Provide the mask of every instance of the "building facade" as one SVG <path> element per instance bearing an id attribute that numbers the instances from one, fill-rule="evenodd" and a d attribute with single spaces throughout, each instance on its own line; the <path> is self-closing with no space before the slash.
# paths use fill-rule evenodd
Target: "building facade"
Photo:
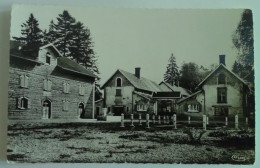
<path id="1" fill-rule="evenodd" d="M 233 72 L 226 68 L 225 63 L 225 55 L 220 55 L 220 62 L 219 66 L 208 75 L 197 87 L 197 92 L 193 93 L 188 97 L 183 99 L 178 102 L 178 112 L 183 113 L 189 115 L 200 115 L 205 114 L 211 116 L 233 116 L 237 114 L 241 117 L 248 115 L 248 97 L 249 89 L 245 81 L 241 79 L 235 74 Z"/>
<path id="2" fill-rule="evenodd" d="M 9 119 L 18 119 L 22 120 L 33 119 L 65 119 L 88 118 L 94 118 L 94 106 L 95 94 L 93 94 L 95 86 L 95 79 L 98 77 L 89 71 L 68 58 L 62 57 L 58 50 L 51 44 L 49 44 L 39 48 L 37 59 L 30 59 L 23 56 L 18 53 L 11 53 L 10 57 L 8 103 L 8 111 Z"/>
<path id="3" fill-rule="evenodd" d="M 174 92 L 166 87 L 165 89 L 156 84 L 155 82 L 140 76 L 140 68 L 136 68 L 134 74 L 119 69 L 107 80 L 101 88 L 104 90 L 104 107 L 106 107 L 109 115 L 113 115 L 117 116 L 122 114 L 121 113 L 128 115 L 132 113 L 135 114 L 140 113 L 144 114 L 148 113 L 157 115 L 158 113 L 162 112 L 161 109 L 167 109 L 167 106 L 161 107 L 161 102 L 166 100 L 170 100 L 168 111 L 171 114 L 174 110 L 176 99 L 180 99 L 180 92 Z"/>

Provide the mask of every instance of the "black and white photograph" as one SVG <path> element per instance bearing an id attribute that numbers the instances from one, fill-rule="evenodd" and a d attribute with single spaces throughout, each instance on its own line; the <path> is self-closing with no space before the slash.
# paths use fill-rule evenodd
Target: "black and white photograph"
<path id="1" fill-rule="evenodd" d="M 7 158 L 9 163 L 115 163 L 220 164 L 253 165 L 255 161 L 255 84 L 253 20 L 254 12 L 250 9 L 156 9 L 134 8 L 103 8 L 72 6 L 29 5 L 13 5 L 11 14 L 8 95 L 8 127 Z"/>

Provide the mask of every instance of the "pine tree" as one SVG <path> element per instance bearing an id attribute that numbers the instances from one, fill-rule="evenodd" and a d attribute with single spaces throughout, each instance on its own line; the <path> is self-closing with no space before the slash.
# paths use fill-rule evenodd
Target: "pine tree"
<path id="1" fill-rule="evenodd" d="M 43 33 L 44 35 L 44 43 L 46 44 L 50 43 L 54 43 L 56 39 L 56 34 L 54 21 L 52 20 L 51 20 L 48 31 L 46 29 Z"/>
<path id="2" fill-rule="evenodd" d="M 32 13 L 31 13 L 28 20 L 24 23 L 21 25 L 22 29 L 21 32 L 22 36 L 20 37 L 13 37 L 16 41 L 20 42 L 22 46 L 21 51 L 23 55 L 27 57 L 35 58 L 37 57 L 37 53 L 39 48 L 42 44 L 43 37 L 41 29 L 39 28 L 39 24 L 37 19 L 36 19 Z"/>
<path id="3" fill-rule="evenodd" d="M 72 17 L 68 12 L 69 11 L 64 10 L 63 13 L 58 15 L 57 20 L 58 21 L 57 24 L 54 24 L 55 32 L 55 37 L 53 38 L 57 39 L 53 42 L 54 44 L 59 50 L 63 56 L 72 58 L 70 54 L 71 54 L 69 49 L 70 47 L 73 43 L 73 29 L 75 26 L 75 18 Z"/>
<path id="4" fill-rule="evenodd" d="M 178 66 L 177 66 L 175 57 L 172 53 L 171 56 L 169 60 L 169 64 L 167 65 L 167 69 L 164 75 L 164 81 L 172 85 L 175 84 L 176 80 L 178 80 L 179 76 Z"/>
<path id="5" fill-rule="evenodd" d="M 77 62 L 93 72 L 98 73 L 99 73 L 96 63 L 96 60 L 94 52 L 92 48 L 93 48 L 93 44 L 91 40 L 90 33 L 89 29 L 84 26 L 83 23 L 79 22 L 77 22 L 73 30 L 73 39 L 72 44 L 69 49 L 71 53 L 72 58 Z"/>

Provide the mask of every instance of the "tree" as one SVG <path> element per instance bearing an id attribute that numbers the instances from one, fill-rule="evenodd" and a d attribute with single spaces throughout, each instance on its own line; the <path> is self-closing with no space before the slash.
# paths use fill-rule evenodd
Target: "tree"
<path id="1" fill-rule="evenodd" d="M 56 39 L 56 34 L 55 25 L 53 20 L 50 21 L 52 22 L 50 22 L 48 31 L 46 30 L 45 29 L 43 33 L 44 37 L 44 43 L 46 44 L 50 43 L 54 43 Z"/>
<path id="2" fill-rule="evenodd" d="M 70 54 L 71 54 L 70 50 L 69 49 L 70 47 L 73 43 L 73 37 L 72 39 L 73 33 L 73 29 L 75 26 L 75 18 L 72 17 L 67 10 L 64 10 L 63 13 L 58 15 L 57 20 L 58 21 L 57 24 L 54 24 L 55 32 L 56 32 L 52 38 L 53 38 L 57 39 L 53 42 L 55 46 L 56 46 L 63 56 L 72 58 Z"/>
<path id="3" fill-rule="evenodd" d="M 194 92 L 196 87 L 199 83 L 201 80 L 201 73 L 199 71 L 199 66 L 196 64 L 191 62 L 189 63 L 183 63 L 183 64 L 180 71 L 180 85 L 185 88 L 193 92 Z"/>
<path id="4" fill-rule="evenodd" d="M 238 52 L 238 58 L 236 62 L 234 63 L 233 68 L 233 72 L 237 73 L 240 77 L 245 79 L 249 81 L 249 82 L 253 82 L 254 80 L 254 49 L 253 42 L 254 44 L 253 33 L 253 24 L 252 11 L 248 9 L 247 9 L 243 11 L 240 22 L 239 23 L 236 30 L 233 35 L 233 43 Z"/>
<path id="5" fill-rule="evenodd" d="M 31 13 L 28 20 L 24 23 L 21 25 L 22 29 L 21 32 L 22 36 L 20 37 L 13 37 L 14 39 L 20 43 L 21 43 L 22 46 L 21 51 L 24 56 L 29 57 L 35 58 L 37 57 L 37 53 L 39 48 L 42 44 L 42 32 L 39 26 L 38 20 L 36 19 L 32 13 Z"/>
<path id="6" fill-rule="evenodd" d="M 178 80 L 179 76 L 179 74 L 178 67 L 176 63 L 176 59 L 174 55 L 172 54 L 174 53 L 172 53 L 168 63 L 166 71 L 164 75 L 164 81 L 172 85 L 175 84 L 176 80 Z"/>
<path id="7" fill-rule="evenodd" d="M 69 49 L 70 49 L 71 55 L 74 60 L 80 64 L 84 66 L 88 69 L 92 71 L 92 72 L 99 73 L 96 63 L 96 58 L 93 49 L 93 44 L 91 40 L 90 33 L 89 29 L 82 24 L 84 23 L 78 22 L 77 22 L 74 27 L 73 32 L 72 38 L 73 38 L 72 44 Z"/>

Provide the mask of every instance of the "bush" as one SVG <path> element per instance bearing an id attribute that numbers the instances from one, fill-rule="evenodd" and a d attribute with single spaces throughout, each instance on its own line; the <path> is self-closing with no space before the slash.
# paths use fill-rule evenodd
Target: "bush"
<path id="1" fill-rule="evenodd" d="M 189 139 L 190 142 L 195 144 L 200 143 L 201 138 L 206 131 L 198 129 L 192 128 L 187 128 L 182 132 L 185 133 L 188 135 Z"/>
<path id="2" fill-rule="evenodd" d="M 99 115 L 101 116 L 97 116 L 97 120 L 100 121 L 106 121 L 106 116 Z"/>

